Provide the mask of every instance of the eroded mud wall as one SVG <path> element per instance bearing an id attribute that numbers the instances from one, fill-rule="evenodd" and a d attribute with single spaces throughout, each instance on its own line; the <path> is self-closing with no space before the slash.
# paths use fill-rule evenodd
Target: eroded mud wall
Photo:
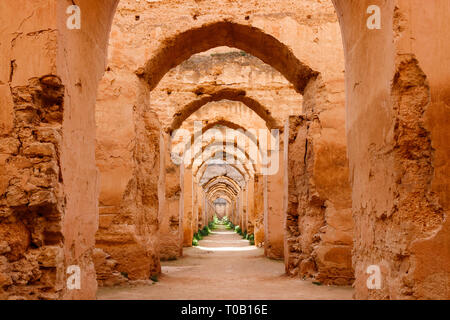
<path id="1" fill-rule="evenodd" d="M 1 143 L 2 147 L 0 195 L 1 228 L 2 236 L 0 271 L 2 297 L 16 299 L 94 298 L 96 289 L 96 284 L 92 258 L 95 231 L 97 227 L 97 193 L 96 168 L 93 164 L 95 131 L 93 108 L 98 81 L 104 70 L 107 40 L 115 1 L 80 1 L 78 5 L 92 14 L 85 17 L 84 28 L 73 32 L 66 27 L 66 8 L 73 3 L 66 1 L 3 1 L 1 5 L 0 18 L 4 27 L 0 35 L 0 95 L 1 107 L 0 124 L 2 140 L 7 139 L 8 143 Z M 81 286 L 79 290 L 66 290 L 66 266 L 75 265 L 80 268 Z M 85 64 L 91 65 L 90 72 L 85 72 Z"/>
<path id="2" fill-rule="evenodd" d="M 160 188 L 164 189 L 164 193 L 159 200 L 164 204 L 159 213 L 159 240 L 160 260 L 170 260 L 182 256 L 182 241 L 183 241 L 181 217 L 180 214 L 180 199 L 181 195 L 180 176 L 180 166 L 174 163 L 170 155 L 171 144 L 170 143 L 170 137 L 164 133 L 165 161 L 162 169 L 165 176 L 163 184 Z"/>
<path id="3" fill-rule="evenodd" d="M 265 227 L 264 236 L 264 243 L 265 255 L 270 258 L 277 259 L 282 259 L 284 255 L 284 240 L 285 234 L 284 227 L 284 215 L 285 217 L 283 197 L 284 198 L 284 147 L 284 139 L 280 133 L 278 149 L 271 152 L 275 155 L 271 157 L 272 161 L 278 162 L 278 165 L 275 170 L 268 175 L 264 175 L 263 179 L 264 181 L 264 229 Z"/>
<path id="4" fill-rule="evenodd" d="M 181 182 L 184 186 L 181 191 L 183 199 L 183 208 L 182 206 L 183 214 L 183 233 L 184 235 L 183 246 L 188 247 L 192 246 L 193 234 L 194 234 L 193 229 L 194 220 L 193 213 L 193 182 L 192 169 L 182 168 Z M 213 205 L 211 210 L 214 210 Z"/>
<path id="5" fill-rule="evenodd" d="M 425 3 L 421 1 L 363 1 L 354 2 L 335 1 L 339 10 L 346 54 L 348 156 L 353 193 L 353 212 L 355 225 L 354 258 L 356 298 L 395 299 L 449 298 L 450 260 L 448 211 L 449 207 L 449 119 L 447 85 L 449 73 L 448 17 L 450 13 L 447 0 L 439 0 Z M 363 20 L 358 19 L 372 3 L 381 6 L 382 26 L 381 30 L 368 30 Z M 372 264 L 381 268 L 382 287 L 378 290 L 369 290 L 366 285 L 367 269 Z"/>
<path id="6" fill-rule="evenodd" d="M 255 217 L 254 224 L 254 228 L 255 246 L 262 246 L 264 242 L 264 196 L 263 187 L 264 189 L 263 179 L 263 175 L 255 175 L 254 180 L 254 211 Z"/>
<path id="7" fill-rule="evenodd" d="M 316 281 L 326 284 L 335 284 L 339 285 L 352 284 L 354 279 L 351 256 L 353 235 L 353 224 L 351 212 L 350 190 L 348 178 L 348 166 L 345 145 L 338 145 L 335 140 L 324 140 L 326 129 L 318 114 L 312 114 L 308 116 L 291 117 L 289 123 L 288 197 L 289 201 L 286 214 L 285 265 L 287 274 L 304 278 L 312 278 Z"/>

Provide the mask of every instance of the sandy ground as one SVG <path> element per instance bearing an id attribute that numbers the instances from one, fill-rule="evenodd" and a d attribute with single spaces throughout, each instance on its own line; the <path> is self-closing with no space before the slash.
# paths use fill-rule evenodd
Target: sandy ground
<path id="1" fill-rule="evenodd" d="M 236 233 L 226 230 L 220 225 L 213 233 L 200 242 L 198 247 L 185 248 L 183 257 L 177 260 L 162 263 L 162 274 L 158 282 L 151 284 L 123 287 L 100 288 L 97 295 L 100 300 L 106 299 L 121 300 L 131 299 L 142 300 L 166 299 L 171 300 L 185 299 L 192 300 L 227 300 L 231 299 L 240 300 L 247 300 L 258 299 L 262 300 L 285 299 L 289 300 L 344 299 L 351 299 L 354 290 L 350 287 L 317 286 L 308 280 L 293 279 L 284 275 L 284 262 L 269 259 L 264 257 L 264 250 L 250 245 L 248 241 L 243 239 Z"/>

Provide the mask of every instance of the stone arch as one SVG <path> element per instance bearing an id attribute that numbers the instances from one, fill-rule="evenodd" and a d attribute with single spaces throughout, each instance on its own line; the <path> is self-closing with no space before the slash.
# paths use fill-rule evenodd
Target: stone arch
<path id="1" fill-rule="evenodd" d="M 351 101 L 347 100 L 347 106 L 357 109 L 362 109 L 359 113 L 364 113 L 369 110 L 368 105 L 372 99 L 364 90 L 357 92 L 356 87 L 361 88 L 361 80 L 369 80 L 369 76 L 377 75 L 378 83 L 389 84 L 392 77 L 389 70 L 394 64 L 393 59 L 398 51 L 393 48 L 394 38 L 392 28 L 379 32 L 380 36 L 375 35 L 367 31 L 364 27 L 362 17 L 365 13 L 370 1 L 363 1 L 351 2 L 347 0 L 331 0 L 336 9 L 342 32 L 347 66 L 349 70 L 346 72 L 347 92 L 348 97 L 352 98 Z M 358 137 L 358 141 L 349 141 L 349 146 L 355 149 L 349 150 L 350 160 L 354 162 L 351 177 L 352 181 L 364 180 L 363 176 L 368 176 L 365 171 L 370 171 L 365 168 L 369 155 L 358 156 L 351 153 L 358 149 L 370 145 L 370 140 L 367 136 L 362 139 Z M 414 14 L 415 18 L 405 24 L 408 27 L 414 25 L 414 21 L 420 21 L 426 14 L 435 9 L 443 14 L 438 14 L 435 19 L 443 20 L 446 16 L 446 12 L 443 8 L 444 1 L 435 2 L 429 10 L 420 10 L 417 5 L 413 4 L 406 10 L 403 8 L 398 8 L 398 13 L 402 13 Z M 347 124 L 348 128 L 346 133 L 353 133 L 356 137 L 356 131 L 365 129 L 375 136 L 383 136 L 383 133 L 377 134 L 376 125 L 376 120 L 369 124 L 362 120 L 364 117 L 357 115 L 350 116 L 349 109 L 347 111 Z M 370 257 L 358 257 L 357 265 L 359 266 L 358 272 L 361 279 L 364 279 L 365 263 L 371 264 Z M 383 17 L 386 17 L 386 21 L 393 21 L 393 15 L 394 9 L 393 2 L 385 5 L 382 9 Z M 366 208 L 368 203 L 372 200 L 376 200 L 373 192 L 365 188 L 361 188 L 361 194 L 365 194 L 368 198 L 363 201 L 360 206 Z M 435 82 L 432 86 L 439 94 L 433 91 L 433 100 L 437 101 L 441 104 L 445 99 L 445 94 L 441 94 L 442 90 L 439 89 L 439 85 Z M 367 63 L 358 64 L 354 59 L 366 56 L 377 68 L 367 70 L 365 67 Z M 443 239 L 428 239 L 427 243 L 431 246 L 439 241 L 443 241 L 448 238 L 442 236 L 444 231 L 448 232 L 448 221 L 439 234 Z M 380 123 L 384 123 L 381 115 L 377 111 L 367 112 L 370 119 L 378 119 Z M 382 95 L 389 101 L 389 87 L 377 86 L 377 92 L 386 93 Z M 439 145 L 439 150 L 450 150 L 448 147 L 448 139 L 441 139 L 440 142 L 435 142 Z M 363 287 L 364 280 L 361 280 L 361 286 L 358 290 L 357 297 L 365 297 L 369 295 Z M 435 77 L 444 74 L 435 68 L 430 68 L 426 74 Z M 420 48 L 423 41 L 423 36 L 418 33 L 414 40 L 416 46 Z M 405 52 L 412 52 L 419 51 L 400 43 Z M 448 201 L 443 201 L 448 198 L 441 194 L 441 199 L 445 204 L 445 209 L 448 213 Z M 388 48 L 386 52 L 380 52 L 376 49 L 382 46 Z M 425 270 L 421 270 L 422 274 L 426 274 L 428 270 L 435 270 L 428 265 Z M 379 66 L 385 66 L 386 73 L 379 72 Z M 429 252 L 430 247 L 425 246 L 425 248 L 419 255 L 424 255 L 423 252 Z M 443 181 L 441 184 L 448 188 L 448 182 Z M 432 132 L 438 137 L 443 136 L 436 131 Z M 363 107 L 361 108 L 359 101 L 369 101 L 362 103 Z M 424 58 L 425 62 L 429 64 L 430 59 Z M 371 110 L 376 110 L 380 109 L 371 106 Z M 395 294 L 398 289 L 390 290 Z M 400 35 L 396 33 L 395 37 L 398 39 Z M 162 52 L 159 59 L 163 61 Z M 433 29 L 434 25 L 430 23 L 430 28 Z M 386 41 L 379 39 L 385 36 Z M 176 42 L 171 47 L 176 48 Z M 158 79 L 158 74 L 152 77 Z M 118 0 L 113 3 L 117 6 Z M 360 261 L 365 259 L 369 259 L 369 261 Z M 444 175 L 441 170 L 439 175 Z M 386 266 L 388 271 L 391 266 Z M 428 47 L 425 44 L 421 47 Z M 358 169 L 359 166 L 365 169 Z M 390 120 L 383 119 L 387 122 Z M 444 296 L 448 297 L 448 293 Z"/>
<path id="2" fill-rule="evenodd" d="M 197 177 L 199 173 L 200 174 L 200 178 L 202 177 L 205 170 L 207 169 L 208 165 L 211 165 L 210 160 L 214 158 L 217 154 L 221 154 L 223 156 L 233 156 L 233 154 L 230 154 L 226 152 L 221 151 L 217 151 L 212 154 L 207 158 L 203 160 L 203 161 L 198 167 L 194 168 L 193 169 L 193 175 Z M 252 167 L 243 163 L 241 159 L 236 159 L 238 163 L 236 164 L 229 164 L 224 160 L 220 159 L 221 162 L 220 165 L 227 165 L 235 168 L 238 169 L 239 173 L 245 178 L 252 176 L 254 172 Z M 238 166 L 242 167 L 242 170 L 237 168 L 239 168 Z M 245 173 L 242 171 L 243 169 Z"/>
<path id="3" fill-rule="evenodd" d="M 226 167 L 229 167 L 236 171 L 239 176 L 241 177 L 242 183 L 244 185 L 249 177 L 250 173 L 248 173 L 246 168 L 241 164 L 226 164 L 225 161 L 222 165 Z M 205 161 L 199 169 L 196 175 L 196 177 L 200 184 L 204 176 L 204 175 L 208 168 L 208 165 Z"/>
<path id="4" fill-rule="evenodd" d="M 221 153 L 226 156 L 232 156 L 234 160 L 239 160 L 243 164 L 254 172 L 257 172 L 257 167 L 253 160 L 247 152 L 241 148 L 235 146 L 225 145 L 220 143 L 216 144 L 212 143 L 205 147 L 202 151 L 198 153 L 193 157 L 191 159 L 190 167 L 195 167 L 198 162 L 195 161 L 201 157 L 206 156 L 206 159 L 202 162 L 197 167 L 200 167 L 202 163 L 207 161 L 212 158 L 214 158 L 216 154 Z M 228 158 L 224 159 L 229 165 Z"/>
<path id="5" fill-rule="evenodd" d="M 266 122 L 268 129 L 280 128 L 283 126 L 278 121 L 271 116 L 271 113 L 268 108 L 264 106 L 254 98 L 247 96 L 246 90 L 230 88 L 218 88 L 215 87 L 211 88 L 199 88 L 196 93 L 200 98 L 189 103 L 181 108 L 174 114 L 174 118 L 170 126 L 167 130 L 169 133 L 181 127 L 181 124 L 191 115 L 205 105 L 209 103 L 223 100 L 227 100 L 241 102 L 258 115 Z"/>
<path id="6" fill-rule="evenodd" d="M 213 178 L 212 178 L 202 186 L 207 192 L 210 189 L 208 188 L 219 182 L 222 182 L 228 184 L 237 192 L 241 189 L 241 188 L 238 183 L 231 178 L 226 176 L 217 176 Z"/>
<path id="7" fill-rule="evenodd" d="M 376 221 L 376 214 L 390 213 L 384 207 L 369 209 L 377 203 L 379 195 L 376 186 L 378 181 L 368 181 L 372 168 L 390 169 L 383 156 L 385 132 L 390 132 L 391 118 L 382 115 L 377 103 L 383 100 L 386 114 L 391 112 L 391 81 L 396 73 L 400 74 L 409 63 L 396 65 L 395 60 L 398 56 L 407 54 L 416 55 L 430 82 L 430 104 L 428 114 L 433 114 L 431 136 L 440 166 L 434 173 L 431 189 L 439 189 L 437 202 L 442 203 L 445 214 L 449 211 L 448 190 L 448 157 L 447 121 L 443 125 L 438 119 L 447 119 L 447 96 L 444 81 L 448 76 L 447 68 L 439 68 L 427 54 L 430 45 L 442 48 L 442 39 L 445 23 L 448 18 L 446 0 L 438 0 L 421 9 L 421 1 L 402 3 L 397 8 L 394 1 L 387 2 L 381 9 L 386 21 L 394 22 L 396 28 L 385 28 L 377 33 L 368 32 L 364 26 L 362 17 L 370 1 L 332 0 L 338 14 L 343 36 L 348 69 L 346 73 L 348 101 L 348 133 L 355 136 L 364 131 L 364 136 L 349 140 L 349 155 L 352 162 L 351 179 L 361 187 L 354 197 L 363 199 L 353 206 L 359 210 L 366 207 L 368 212 L 358 212 L 357 216 L 370 216 Z M 89 252 L 92 246 L 96 222 L 96 204 L 92 197 L 85 198 L 86 186 L 94 185 L 95 170 L 92 149 L 89 145 L 94 139 L 93 115 L 95 95 L 92 91 L 103 71 L 104 53 L 114 11 L 119 1 L 100 0 L 96 1 L 80 0 L 77 4 L 87 13 L 83 28 L 75 36 L 64 26 L 66 18 L 64 2 L 58 2 L 56 9 L 60 34 L 57 39 L 59 52 L 63 52 L 67 55 L 53 59 L 57 51 L 45 46 L 45 53 L 40 51 L 43 61 L 48 61 L 52 72 L 61 76 L 62 82 L 66 87 L 65 112 L 71 112 L 66 119 L 64 132 L 65 145 L 61 150 L 61 167 L 64 174 L 64 190 L 67 201 L 63 231 L 65 240 L 63 246 L 65 265 L 78 264 L 83 268 L 82 290 L 78 292 L 63 292 L 64 298 L 95 298 L 95 280 L 89 257 L 80 257 L 76 252 Z M 428 265 L 424 260 L 431 257 L 429 253 L 440 248 L 447 248 L 449 224 L 447 219 L 437 233 L 426 239 L 416 239 L 415 248 L 412 252 L 413 264 L 416 268 L 409 273 L 417 276 L 421 283 L 410 291 L 418 298 L 435 297 L 449 297 L 448 292 L 433 292 L 438 278 L 426 279 L 428 275 L 449 271 L 436 262 L 448 262 L 448 251 L 444 251 L 443 260 L 429 259 Z M 363 288 L 366 263 L 374 263 L 375 256 L 356 256 L 360 281 L 356 297 L 401 297 L 401 284 L 389 287 L 382 295 L 370 294 Z M 394 259 L 380 249 L 377 253 L 378 258 L 388 263 L 385 267 L 387 274 L 395 268 Z M 27 76 L 41 78 L 49 70 L 33 69 Z M 40 19 L 33 31 L 47 30 L 47 19 Z M 433 14 L 433 22 L 422 28 L 415 28 L 417 21 L 426 21 Z M 363 226 L 360 230 L 358 241 L 364 241 L 368 229 Z M 395 10 L 396 16 L 407 15 L 403 25 L 398 25 L 399 20 L 393 19 Z M 80 86 L 71 80 L 80 78 L 84 87 L 90 89 L 81 93 Z M 387 181 L 384 190 L 396 190 L 395 182 Z M 17 11 L 16 20 L 23 21 L 28 13 Z M 91 65 L 96 69 L 88 75 L 84 67 L 87 61 Z M 369 82 L 375 95 L 367 95 L 366 87 Z M 382 240 L 378 238 L 368 244 L 382 246 Z M 407 30 L 410 37 L 402 37 L 402 30 Z M 446 59 L 449 53 L 442 49 L 441 55 Z M 71 168 L 76 168 L 73 174 L 66 172 Z M 440 35 L 433 38 L 428 37 L 430 33 Z M 367 61 L 371 62 L 373 67 L 367 68 Z M 79 210 L 78 204 L 83 205 L 83 210 Z M 54 17 L 48 17 L 48 21 L 54 21 Z M 87 53 L 81 58 L 79 52 Z M 378 50 L 382 45 L 387 50 Z M 80 131 L 85 135 L 80 140 Z M 85 241 L 76 241 L 83 236 Z M 10 66 L 5 69 L 9 75 Z M 368 182 L 366 188 L 361 184 Z M 362 149 L 361 155 L 356 153 Z"/>
<path id="8" fill-rule="evenodd" d="M 252 132 L 247 130 L 242 126 L 234 122 L 224 119 L 219 119 L 212 122 L 207 122 L 206 126 L 202 127 L 202 132 L 200 133 L 194 132 L 190 135 L 190 139 L 184 139 L 188 141 L 184 144 L 183 150 L 188 150 L 189 146 L 194 146 L 197 141 L 208 131 L 212 129 L 216 129 L 221 130 L 220 126 L 222 126 L 234 130 L 239 131 L 243 131 L 248 139 L 257 147 L 259 146 L 259 141 L 257 136 Z M 174 143 L 175 146 L 179 145 L 178 143 Z"/>
<path id="9" fill-rule="evenodd" d="M 215 141 L 207 145 L 202 147 L 202 148 L 197 154 L 192 156 L 191 158 L 190 165 L 187 167 L 192 167 L 194 163 L 195 159 L 196 159 L 202 155 L 208 148 L 219 147 L 226 148 L 224 147 L 230 144 L 227 144 L 227 141 Z M 250 162 L 254 164 L 254 169 L 256 173 L 256 171 L 258 166 L 256 160 L 252 158 L 251 157 L 245 149 L 238 145 L 234 145 L 234 148 L 238 149 L 241 153 L 245 155 L 245 156 Z"/>
<path id="10" fill-rule="evenodd" d="M 193 28 L 166 39 L 154 55 L 140 72 L 141 77 L 145 79 L 151 91 L 168 71 L 193 55 L 216 47 L 223 46 L 234 47 L 245 51 L 249 53 L 275 68 L 291 82 L 299 93 L 303 93 L 306 86 L 310 79 L 316 77 L 317 73 L 297 59 L 291 50 L 277 39 L 258 28 L 251 26 L 225 20 L 206 24 L 200 27 Z"/>
<path id="11" fill-rule="evenodd" d="M 216 200 L 216 199 L 220 198 L 224 198 L 228 204 L 231 204 L 233 201 L 233 199 L 228 196 L 228 195 L 223 192 L 219 191 L 212 193 L 212 198 Z"/>
<path id="12" fill-rule="evenodd" d="M 233 192 L 235 191 L 228 185 L 223 183 L 219 183 L 211 187 L 210 191 L 207 192 L 207 196 L 209 200 L 211 200 L 214 193 L 221 192 L 225 193 L 226 194 L 231 198 L 229 199 L 235 199 L 237 196 L 237 194 Z"/>

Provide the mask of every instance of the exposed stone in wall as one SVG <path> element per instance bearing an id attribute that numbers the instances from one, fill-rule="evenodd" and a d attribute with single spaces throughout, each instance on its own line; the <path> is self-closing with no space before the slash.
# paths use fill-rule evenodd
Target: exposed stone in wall
<path id="1" fill-rule="evenodd" d="M 358 25 L 357 14 L 342 14 L 341 21 L 345 48 L 352 48 L 347 60 L 346 76 L 348 101 L 347 118 L 348 153 L 353 197 L 353 213 L 355 224 L 355 236 L 353 260 L 355 272 L 355 299 L 448 299 L 450 295 L 449 289 L 450 260 L 448 211 L 449 207 L 450 164 L 448 94 L 448 64 L 450 52 L 448 43 L 443 40 L 449 32 L 448 17 L 448 2 L 439 0 L 427 3 L 401 0 L 387 2 L 381 13 L 390 27 L 380 29 L 376 37 L 369 32 L 354 32 L 351 26 Z M 382 290 L 368 290 L 366 283 L 368 277 L 366 270 L 369 265 L 379 265 L 382 273 Z M 371 4 L 371 0 L 363 0 L 351 4 L 345 1 L 335 1 L 338 5 L 337 9 L 355 13 L 362 12 Z M 419 149 L 414 141 L 423 144 Z"/>
<path id="2" fill-rule="evenodd" d="M 339 150 L 337 146 L 329 142 L 324 146 L 319 139 L 321 130 L 319 119 L 317 115 L 290 117 L 289 156 L 289 198 L 287 210 L 285 260 L 287 273 L 291 275 L 306 278 L 313 278 L 320 283 L 341 285 L 353 283 L 353 271 L 351 263 L 352 235 L 352 224 L 351 211 L 347 202 L 347 208 L 327 195 L 326 191 L 334 189 L 339 192 L 350 194 L 345 175 L 341 175 L 340 171 L 346 168 L 345 150 Z M 335 174 L 324 181 L 317 170 L 326 170 L 328 175 L 334 170 Z M 324 165 L 332 167 L 327 169 Z"/>
<path id="3" fill-rule="evenodd" d="M 290 117 L 289 122 L 288 167 L 288 184 L 285 250 L 285 264 L 287 273 L 295 276 L 313 278 L 321 283 L 343 285 L 353 283 L 354 273 L 352 267 L 352 254 L 353 224 L 351 212 L 351 191 L 348 178 L 348 166 L 344 128 L 343 82 L 337 82 L 332 84 L 324 83 L 320 75 L 316 80 L 310 82 L 305 90 L 304 101 L 304 116 Z"/>
<path id="4" fill-rule="evenodd" d="M 64 88 L 59 77 L 49 75 L 41 78 L 33 78 L 28 81 L 28 85 L 14 87 L 10 90 L 8 85 L 2 85 L 1 109 L 8 112 L 9 121 L 5 122 L 0 133 L 0 157 L 1 161 L 0 172 L 0 298 L 25 299 L 56 299 L 61 298 L 64 285 L 63 275 L 64 271 L 63 250 L 62 219 L 64 215 L 64 197 L 62 193 L 62 179 L 60 169 L 60 149 L 62 138 L 61 128 L 64 103 Z"/>
<path id="5" fill-rule="evenodd" d="M 331 3 L 319 4 L 314 1 L 294 3 L 300 11 L 290 8 L 293 13 L 288 15 L 280 8 L 280 15 L 273 15 L 273 1 L 267 1 L 255 12 L 252 4 L 225 5 L 218 14 L 215 6 L 205 3 L 200 6 L 195 2 L 184 3 L 182 11 L 176 2 L 140 3 L 124 0 L 119 4 L 112 28 L 110 52 L 107 70 L 99 91 L 97 121 L 99 125 L 97 154 L 101 177 L 100 208 L 109 212 L 116 210 L 108 207 L 123 208 L 122 202 L 134 178 L 134 157 L 130 151 L 130 147 L 137 136 L 130 120 L 139 93 L 136 88 L 136 75 L 148 80 L 151 90 L 151 106 L 165 130 L 176 116 L 185 112 L 184 107 L 202 94 L 202 82 L 210 86 L 230 86 L 247 90 L 245 100 L 253 97 L 267 106 L 267 110 L 257 109 L 266 121 L 273 117 L 282 123 L 288 115 L 300 112 L 301 96 L 295 91 L 301 91 L 320 65 L 329 79 L 341 74 L 341 67 L 335 61 L 335 52 L 318 60 L 314 54 L 304 54 L 306 47 L 340 47 L 338 24 Z M 221 45 L 233 46 L 240 49 L 194 57 L 189 60 L 191 55 Z M 190 6 L 198 7 L 198 19 L 191 20 L 184 9 Z M 317 38 L 316 42 L 302 41 L 300 45 L 292 41 L 299 33 L 308 38 Z M 211 221 L 212 211 L 209 204 L 202 212 Z M 320 12 L 313 17 L 304 13 L 312 7 Z M 191 41 L 202 37 L 213 43 Z M 235 75 L 237 69 L 244 70 L 238 80 Z M 185 63 L 174 71 L 169 70 L 187 59 Z M 330 40 L 329 32 L 337 35 L 335 42 Z M 242 15 L 243 6 L 248 9 L 248 14 Z M 252 52 L 258 59 L 240 50 Z M 274 69 L 261 62 L 271 62 Z M 300 60 L 296 59 L 293 52 L 301 55 Z M 216 32 L 218 27 L 225 32 Z M 334 61 L 329 65 L 324 61 Z M 253 91 L 249 88 L 260 87 Z M 141 19 L 135 20 L 137 14 Z M 108 213 L 110 219 L 114 214 Z"/>
<path id="6" fill-rule="evenodd" d="M 97 281 L 99 286 L 110 286 L 119 285 L 127 283 L 128 279 L 128 275 L 124 272 L 120 272 L 116 269 L 118 262 L 111 258 L 112 257 L 101 249 L 95 248 L 93 252 L 93 259 L 97 276 Z"/>
<path id="7" fill-rule="evenodd" d="M 392 206 L 382 210 L 375 211 L 364 222 L 359 216 L 355 221 L 357 227 L 358 239 L 365 239 L 364 234 L 369 230 L 374 233 L 376 244 L 369 253 L 362 242 L 358 242 L 355 259 L 366 261 L 379 261 L 385 280 L 389 285 L 380 290 L 367 292 L 368 297 L 379 299 L 402 298 L 400 299 L 421 298 L 417 290 L 418 285 L 415 279 L 418 266 L 415 259 L 414 240 L 432 238 L 440 228 L 444 220 L 444 212 L 438 196 L 431 188 L 431 182 L 434 175 L 433 159 L 434 155 L 430 134 L 425 124 L 425 114 L 430 104 L 430 87 L 426 76 L 421 69 L 416 58 L 410 55 L 398 56 L 396 63 L 396 71 L 392 84 L 392 103 L 394 114 L 393 137 L 393 144 L 391 148 L 380 152 L 374 149 L 369 150 L 374 160 L 384 156 L 394 169 L 390 174 L 395 184 L 392 190 L 390 202 Z M 449 283 L 450 279 L 445 273 L 435 274 L 434 279 L 429 279 L 434 283 Z M 375 179 L 374 174 L 378 168 L 374 165 L 369 178 Z"/>

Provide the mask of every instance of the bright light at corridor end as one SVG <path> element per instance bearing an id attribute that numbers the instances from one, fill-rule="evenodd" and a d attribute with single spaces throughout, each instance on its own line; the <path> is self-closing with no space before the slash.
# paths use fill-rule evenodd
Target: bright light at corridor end
<path id="1" fill-rule="evenodd" d="M 221 252 L 232 251 L 250 251 L 259 249 L 255 246 L 231 247 L 209 247 L 197 246 L 193 248 L 199 249 L 205 251 Z"/>

